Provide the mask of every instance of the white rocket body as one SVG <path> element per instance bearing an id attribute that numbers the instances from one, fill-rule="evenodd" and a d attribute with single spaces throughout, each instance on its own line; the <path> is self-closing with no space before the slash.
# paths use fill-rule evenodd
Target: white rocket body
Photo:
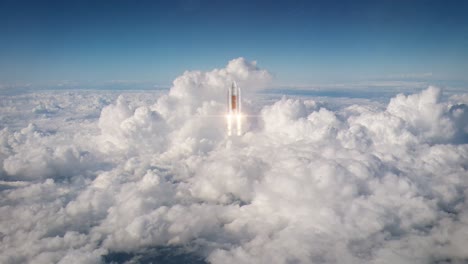
<path id="1" fill-rule="evenodd" d="M 234 81 L 229 89 L 228 87 L 228 110 L 227 120 L 228 124 L 228 136 L 232 135 L 232 126 L 235 121 L 236 124 L 237 135 L 241 135 L 242 131 L 242 127 L 241 104 L 241 93 L 240 89 Z"/>

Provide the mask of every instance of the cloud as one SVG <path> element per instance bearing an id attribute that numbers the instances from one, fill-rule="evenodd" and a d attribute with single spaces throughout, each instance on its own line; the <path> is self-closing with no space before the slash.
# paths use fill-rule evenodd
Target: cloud
<path id="1" fill-rule="evenodd" d="M 386 77 L 390 79 L 425 79 L 429 78 L 433 76 L 433 73 L 431 72 L 424 72 L 422 73 L 411 73 L 395 74 L 387 75 Z"/>
<path id="2" fill-rule="evenodd" d="M 468 242 L 467 180 L 468 156 L 468 111 L 466 94 L 454 95 L 445 100 L 439 88 L 431 87 L 415 94 L 395 96 L 386 104 L 369 100 L 359 104 L 342 103 L 333 107 L 310 98 L 283 98 L 274 102 L 244 96 L 249 130 L 239 137 L 227 137 L 224 120 L 226 88 L 232 80 L 238 81 L 245 95 L 270 82 L 271 74 L 242 58 L 231 60 L 226 67 L 207 72 L 195 71 L 186 72 L 175 80 L 166 94 L 142 92 L 48 92 L 11 95 L 0 106 L 6 126 L 0 131 L 0 263 L 94 263 L 169 259 L 169 252 L 181 252 L 172 258 L 189 258 L 214 263 L 434 263 L 468 261 L 468 255 L 464 247 Z"/>

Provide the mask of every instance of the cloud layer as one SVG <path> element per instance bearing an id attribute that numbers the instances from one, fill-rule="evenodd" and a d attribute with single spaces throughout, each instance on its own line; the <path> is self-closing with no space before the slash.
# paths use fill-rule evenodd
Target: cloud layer
<path id="1" fill-rule="evenodd" d="M 2 100 L 1 109 L 5 127 L 0 133 L 1 180 L 0 185 L 0 263 L 99 263 L 109 261 L 109 256 L 121 252 L 135 256 L 166 248 L 175 248 L 211 263 L 434 263 L 463 262 L 468 260 L 468 205 L 466 201 L 468 178 L 468 111 L 466 95 L 453 96 L 448 100 L 442 100 L 440 88 L 432 87 L 415 94 L 395 96 L 385 105 L 373 102 L 327 107 L 327 103 L 309 98 L 285 99 L 259 106 L 256 100 L 246 100 L 244 109 L 251 115 L 246 121 L 249 129 L 242 137 L 227 137 L 224 120 L 226 88 L 233 79 L 243 88 L 244 94 L 265 86 L 271 78 L 270 74 L 243 58 L 231 60 L 226 67 L 208 72 L 190 71 L 178 77 L 167 94 L 136 93 L 70 92 L 14 95 Z"/>

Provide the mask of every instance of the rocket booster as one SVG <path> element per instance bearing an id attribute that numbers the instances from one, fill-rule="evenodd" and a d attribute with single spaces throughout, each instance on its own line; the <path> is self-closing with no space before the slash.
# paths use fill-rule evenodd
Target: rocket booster
<path id="1" fill-rule="evenodd" d="M 241 112 L 241 94 L 240 89 L 235 82 L 233 82 L 231 87 L 228 90 L 228 113 L 231 114 L 236 114 Z"/>
<path id="2" fill-rule="evenodd" d="M 227 103 L 228 107 L 227 112 L 228 112 L 227 116 L 228 128 L 228 135 L 232 135 L 232 123 L 235 122 L 236 124 L 237 135 L 241 135 L 242 130 L 241 109 L 241 93 L 240 89 L 234 81 L 229 89 L 228 87 L 228 101 Z"/>

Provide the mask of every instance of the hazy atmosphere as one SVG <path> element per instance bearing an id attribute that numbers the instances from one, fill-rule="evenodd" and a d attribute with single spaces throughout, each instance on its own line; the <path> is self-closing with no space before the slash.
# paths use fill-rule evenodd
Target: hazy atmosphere
<path id="1" fill-rule="evenodd" d="M 0 263 L 357 263 L 468 263 L 468 76 L 468 5 L 463 1 L 206 1 L 4 1 L 0 1 L 0 238 Z M 230 133 L 231 118 L 242 124 L 238 133 Z"/>

